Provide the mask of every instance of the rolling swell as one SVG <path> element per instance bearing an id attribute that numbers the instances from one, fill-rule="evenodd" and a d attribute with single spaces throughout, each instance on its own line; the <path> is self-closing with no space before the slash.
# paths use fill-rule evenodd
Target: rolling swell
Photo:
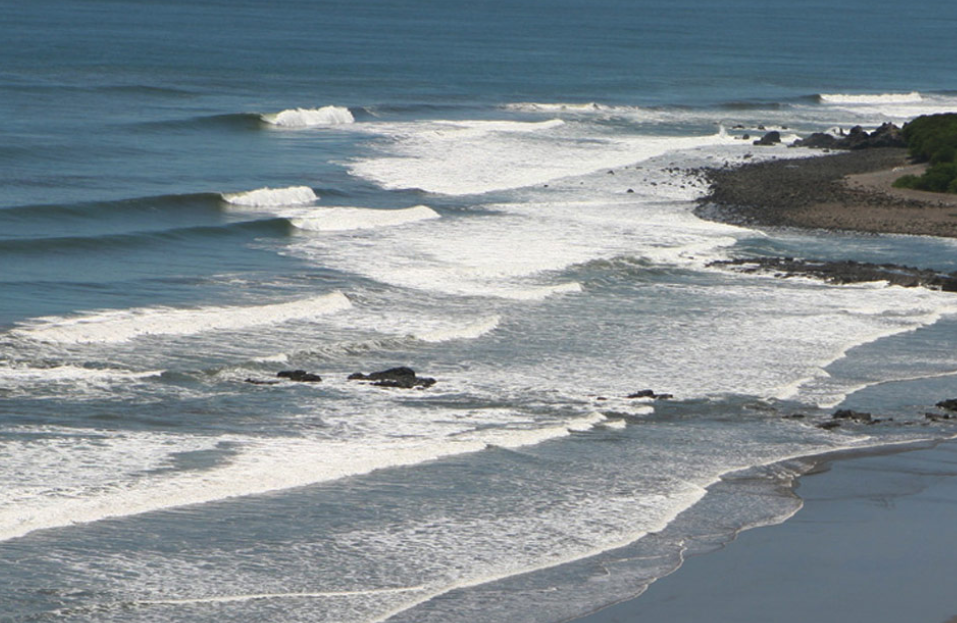
<path id="1" fill-rule="evenodd" d="M 102 201 L 80 202 L 72 204 L 40 204 L 16 206 L 0 210 L 0 218 L 16 218 L 33 219 L 46 216 L 96 218 L 117 213 L 128 214 L 132 211 L 150 211 L 179 209 L 194 210 L 198 206 L 204 204 L 208 207 L 217 208 L 220 197 L 219 193 L 192 193 L 184 194 L 162 195 L 110 201 Z"/>
<path id="2" fill-rule="evenodd" d="M 219 225 L 207 225 L 169 229 L 160 231 L 123 233 L 88 236 L 69 236 L 26 238 L 0 240 L 0 255 L 15 255 L 28 256 L 82 252 L 86 253 L 107 252 L 167 244 L 171 242 L 200 242 L 207 240 L 231 237 L 248 238 L 254 236 L 272 236 L 281 237 L 289 235 L 293 226 L 284 218 L 270 218 L 260 220 L 231 223 Z"/>
<path id="3" fill-rule="evenodd" d="M 207 129 L 233 131 L 259 131 L 264 125 L 260 115 L 255 113 L 231 113 L 227 114 L 199 116 L 179 119 L 172 119 L 139 123 L 133 126 L 144 131 L 195 130 Z"/>

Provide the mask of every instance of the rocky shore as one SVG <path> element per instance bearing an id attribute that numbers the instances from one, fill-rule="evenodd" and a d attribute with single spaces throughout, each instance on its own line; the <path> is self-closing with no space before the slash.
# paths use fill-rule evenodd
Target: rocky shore
<path id="1" fill-rule="evenodd" d="M 882 281 L 892 285 L 904 287 L 922 287 L 950 292 L 957 292 L 957 272 L 949 273 L 892 264 L 877 264 L 858 262 L 849 260 L 839 261 L 822 261 L 775 257 L 763 257 L 713 261 L 708 266 L 728 269 L 746 273 L 768 273 L 780 278 L 801 277 L 817 278 L 833 284 L 846 284 Z"/>
<path id="2" fill-rule="evenodd" d="M 709 194 L 700 201 L 696 212 L 701 218 L 751 226 L 791 227 L 885 233 L 957 237 L 957 196 L 896 189 L 891 185 L 896 178 L 919 167 L 909 163 L 905 148 L 879 147 L 808 157 L 799 157 L 744 164 L 740 166 L 709 169 L 700 172 L 711 187 Z"/>

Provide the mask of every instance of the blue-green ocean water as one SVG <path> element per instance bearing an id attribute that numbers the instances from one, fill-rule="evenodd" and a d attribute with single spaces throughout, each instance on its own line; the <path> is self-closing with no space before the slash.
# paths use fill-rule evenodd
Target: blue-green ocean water
<path id="1" fill-rule="evenodd" d="M 944 239 L 756 230 L 699 220 L 691 211 L 706 189 L 689 169 L 816 153 L 809 150 L 753 147 L 743 136 L 778 128 L 788 141 L 813 131 L 904 122 L 920 114 L 957 110 L 953 3 L 825 2 L 558 0 L 287 2 L 37 0 L 0 5 L 0 621 L 112 621 L 561 621 L 641 592 L 650 581 L 677 568 L 687 551 L 707 549 L 748 527 L 786 519 L 799 505 L 785 487 L 811 457 L 828 451 L 946 437 L 950 428 L 924 425 L 924 410 L 957 393 L 957 303 L 951 294 L 870 284 L 845 286 L 726 273 L 706 266 L 711 260 L 759 254 L 892 262 L 957 271 L 957 243 Z M 427 390 L 386 390 L 345 378 L 399 364 L 438 380 Z M 895 418 L 895 424 L 824 431 L 813 425 L 841 405 Z M 323 382 L 263 384 L 286 368 L 321 374 Z M 665 402 L 624 398 L 645 387 L 675 395 Z"/>

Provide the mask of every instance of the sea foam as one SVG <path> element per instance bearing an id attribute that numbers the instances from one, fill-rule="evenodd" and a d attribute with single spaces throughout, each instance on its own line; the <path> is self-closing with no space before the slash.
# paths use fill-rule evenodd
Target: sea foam
<path id="1" fill-rule="evenodd" d="M 733 138 L 723 134 L 693 137 L 599 135 L 583 135 L 577 125 L 554 120 L 535 122 L 450 121 L 376 125 L 377 131 L 392 140 L 379 145 L 381 156 L 356 160 L 350 167 L 350 172 L 388 189 L 416 189 L 446 195 L 468 195 L 535 186 L 559 179 L 627 165 L 674 151 L 735 142 Z"/>
<path id="2" fill-rule="evenodd" d="M 358 230 L 401 225 L 440 218 L 439 214 L 427 206 L 421 205 L 414 207 L 394 210 L 347 207 L 333 207 L 317 209 L 289 219 L 294 227 L 307 231 L 341 231 Z"/>
<path id="3" fill-rule="evenodd" d="M 41 317 L 10 332 L 14 335 L 47 343 L 75 344 L 94 343 L 116 343 L 153 335 L 188 335 L 217 330 L 234 330 L 281 323 L 296 320 L 307 320 L 346 309 L 351 305 L 347 297 L 338 291 L 328 294 L 288 302 L 251 306 L 202 307 L 193 309 L 154 307 L 104 311 L 73 317 Z"/>
<path id="4" fill-rule="evenodd" d="M 382 468 L 414 465 L 448 456 L 481 451 L 490 446 L 517 448 L 589 430 L 604 421 L 604 415 L 592 413 L 584 417 L 571 417 L 547 426 L 474 430 L 443 439 L 409 439 L 349 441 L 277 439 L 217 438 L 217 442 L 232 444 L 242 449 L 227 464 L 210 470 L 144 477 L 134 480 L 113 481 L 114 469 L 94 469 L 103 462 L 98 462 L 85 472 L 77 474 L 68 496 L 32 495 L 29 487 L 17 494 L 17 503 L 0 505 L 0 541 L 16 538 L 37 530 L 94 522 L 107 518 L 135 515 L 159 510 L 281 490 L 367 473 Z M 34 445 L 27 449 L 36 457 L 54 461 L 58 460 L 59 446 L 47 448 Z M 161 462 L 171 452 L 182 449 L 168 441 L 152 460 Z M 131 470 L 138 463 L 130 456 Z M 10 460 L 19 460 L 14 451 Z"/>
<path id="5" fill-rule="evenodd" d="M 284 128 L 302 128 L 343 125 L 355 123 L 355 119 L 348 108 L 335 106 L 326 106 L 320 108 L 312 109 L 298 108 L 284 110 L 278 113 L 265 114 L 260 117 L 265 123 Z"/>

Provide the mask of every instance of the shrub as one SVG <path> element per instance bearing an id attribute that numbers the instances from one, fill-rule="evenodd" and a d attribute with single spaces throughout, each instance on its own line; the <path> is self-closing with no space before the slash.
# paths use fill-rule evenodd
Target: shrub
<path id="1" fill-rule="evenodd" d="M 903 132 L 911 157 L 918 162 L 927 162 L 931 165 L 921 177 L 911 175 L 903 176 L 894 182 L 895 187 L 910 188 L 935 192 L 957 193 L 957 112 L 918 117 L 904 126 Z"/>

